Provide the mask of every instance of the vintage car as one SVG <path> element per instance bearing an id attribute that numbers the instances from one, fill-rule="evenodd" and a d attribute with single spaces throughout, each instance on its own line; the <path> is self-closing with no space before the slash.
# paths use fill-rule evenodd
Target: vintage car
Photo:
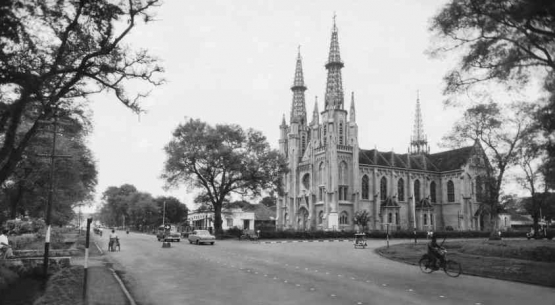
<path id="1" fill-rule="evenodd" d="M 175 227 L 170 225 L 167 225 L 163 226 L 158 227 L 157 236 L 158 241 L 166 242 L 171 241 L 180 242 L 181 236 L 181 234 L 177 231 Z"/>
<path id="2" fill-rule="evenodd" d="M 189 243 L 196 243 L 197 245 L 203 243 L 209 243 L 214 246 L 215 240 L 215 236 L 211 234 L 208 230 L 193 230 L 188 236 Z"/>

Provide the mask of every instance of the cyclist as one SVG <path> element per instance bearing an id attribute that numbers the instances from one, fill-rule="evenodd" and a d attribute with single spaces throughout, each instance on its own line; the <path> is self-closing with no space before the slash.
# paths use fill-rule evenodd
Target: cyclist
<path id="1" fill-rule="evenodd" d="M 440 266 L 444 264 L 444 254 L 443 250 L 446 250 L 437 243 L 436 235 L 432 235 L 432 239 L 430 243 L 428 245 L 428 254 L 433 258 L 433 262 L 435 269 L 439 268 L 437 264 L 437 263 L 439 259 L 440 265 Z"/>
<path id="2" fill-rule="evenodd" d="M 108 245 L 109 251 L 114 251 L 115 245 L 116 247 L 118 240 L 117 242 L 118 237 L 116 233 L 115 234 L 115 229 L 112 229 L 112 230 L 109 236 L 109 247 Z"/>

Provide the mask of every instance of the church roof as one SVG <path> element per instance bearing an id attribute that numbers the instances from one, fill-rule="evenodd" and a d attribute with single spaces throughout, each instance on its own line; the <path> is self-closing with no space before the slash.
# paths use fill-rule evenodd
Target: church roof
<path id="1" fill-rule="evenodd" d="M 359 152 L 359 164 L 363 165 L 374 165 L 416 170 L 422 170 L 436 172 L 440 172 L 454 170 L 458 169 L 467 162 L 471 155 L 474 146 L 469 146 L 463 148 L 441 152 L 434 154 L 397 154 L 393 152 L 380 152 L 375 149 L 369 150 L 365 150 L 361 149 Z"/>
<path id="2" fill-rule="evenodd" d="M 386 200 L 385 200 L 381 203 L 381 207 L 399 207 L 399 205 L 396 199 L 397 198 L 387 197 Z"/>
<path id="3" fill-rule="evenodd" d="M 432 162 L 437 166 L 440 171 L 446 171 L 458 169 L 467 162 L 472 153 L 474 146 L 470 146 L 452 150 L 446 151 L 429 155 Z"/>
<path id="4" fill-rule="evenodd" d="M 433 206 L 428 198 L 424 198 L 415 203 L 417 204 L 415 206 L 415 207 L 420 209 L 423 208 L 433 208 Z"/>

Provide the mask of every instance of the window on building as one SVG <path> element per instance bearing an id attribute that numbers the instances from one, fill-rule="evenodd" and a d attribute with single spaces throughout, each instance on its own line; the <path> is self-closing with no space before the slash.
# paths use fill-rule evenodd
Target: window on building
<path id="1" fill-rule="evenodd" d="M 383 201 L 385 201 L 387 197 L 387 179 L 384 177 L 382 177 L 380 181 L 380 199 Z"/>
<path id="2" fill-rule="evenodd" d="M 347 196 L 348 186 L 342 185 L 343 186 L 339 186 L 339 200 L 345 201 L 348 200 Z"/>
<path id="3" fill-rule="evenodd" d="M 421 199 L 420 187 L 420 183 L 419 180 L 415 180 L 414 183 L 414 190 L 415 202 L 419 202 Z"/>
<path id="4" fill-rule="evenodd" d="M 396 213 L 395 216 L 395 224 L 398 225 L 399 225 L 400 220 L 399 219 L 399 213 Z"/>
<path id="5" fill-rule="evenodd" d="M 362 199 L 369 199 L 369 179 L 367 175 L 364 175 L 362 178 L 362 187 L 361 185 L 362 193 Z"/>
<path id="6" fill-rule="evenodd" d="M 323 185 L 325 180 L 323 179 L 325 179 L 324 174 L 324 162 L 321 162 L 319 166 L 319 184 L 322 185 Z"/>
<path id="7" fill-rule="evenodd" d="M 306 149 L 306 135 L 304 132 L 301 137 L 302 146 L 301 149 L 302 154 L 304 154 L 304 153 Z"/>
<path id="8" fill-rule="evenodd" d="M 455 195 L 454 184 L 450 179 L 447 183 L 447 196 L 448 202 L 455 202 Z"/>
<path id="9" fill-rule="evenodd" d="M 328 125 L 324 124 L 323 129 L 323 142 L 325 146 L 327 142 L 327 126 Z"/>
<path id="10" fill-rule="evenodd" d="M 324 192 L 324 187 L 319 187 L 319 201 L 324 201 L 324 196 L 325 190 Z"/>
<path id="11" fill-rule="evenodd" d="M 303 176 L 302 181 L 303 186 L 306 190 L 310 190 L 310 173 L 309 175 L 308 173 Z"/>
<path id="12" fill-rule="evenodd" d="M 426 214 L 424 214 L 423 217 L 423 224 L 426 225 L 428 224 L 427 217 L 428 219 L 428 215 Z"/>
<path id="13" fill-rule="evenodd" d="M 343 211 L 340 216 L 339 222 L 341 225 L 345 225 L 349 224 L 349 221 L 347 212 Z"/>
<path id="14" fill-rule="evenodd" d="M 347 165 L 344 161 L 340 163 L 339 168 L 339 183 L 343 185 L 347 185 Z"/>
<path id="15" fill-rule="evenodd" d="M 399 201 L 403 201 L 405 200 L 404 187 L 404 181 L 401 177 L 398 181 L 398 191 L 397 189 L 398 195 L 398 199 Z"/>
<path id="16" fill-rule="evenodd" d="M 434 181 L 433 180 L 430 184 L 430 196 L 431 202 L 436 203 L 436 185 Z"/>
<path id="17" fill-rule="evenodd" d="M 476 177 L 476 200 L 479 202 L 483 202 L 484 200 L 484 194 L 483 189 L 484 191 L 483 184 L 483 180 L 481 176 L 477 176 L 479 177 Z"/>
<path id="18" fill-rule="evenodd" d="M 227 221 L 227 227 L 229 228 L 233 227 L 233 219 L 229 218 L 225 220 Z"/>
<path id="19" fill-rule="evenodd" d="M 322 211 L 320 211 L 318 215 L 318 224 L 323 224 L 323 218 L 324 212 Z"/>
<path id="20" fill-rule="evenodd" d="M 388 216 L 388 223 L 393 223 L 393 218 L 392 220 L 393 216 L 393 213 L 389 213 Z"/>
<path id="21" fill-rule="evenodd" d="M 432 214 L 430 214 L 430 225 L 432 225 L 433 227 L 434 223 L 434 215 Z"/>
<path id="22" fill-rule="evenodd" d="M 344 144 L 343 139 L 344 138 L 343 133 L 343 124 L 341 121 L 339 124 L 339 144 L 342 145 Z"/>

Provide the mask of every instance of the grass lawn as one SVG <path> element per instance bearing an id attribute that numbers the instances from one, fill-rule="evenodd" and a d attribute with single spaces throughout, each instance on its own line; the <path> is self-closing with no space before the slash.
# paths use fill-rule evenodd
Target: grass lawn
<path id="1" fill-rule="evenodd" d="M 477 240 L 469 240 L 465 241 L 455 241 L 445 242 L 443 246 L 448 250 L 448 258 L 461 263 L 464 274 L 474 275 L 541 285 L 555 287 L 555 241 L 543 240 L 503 240 L 499 241 Z M 387 248 L 383 247 L 375 251 L 388 258 L 412 264 L 417 264 L 423 254 L 427 252 L 427 243 L 415 244 L 411 243 L 391 246 Z"/>

